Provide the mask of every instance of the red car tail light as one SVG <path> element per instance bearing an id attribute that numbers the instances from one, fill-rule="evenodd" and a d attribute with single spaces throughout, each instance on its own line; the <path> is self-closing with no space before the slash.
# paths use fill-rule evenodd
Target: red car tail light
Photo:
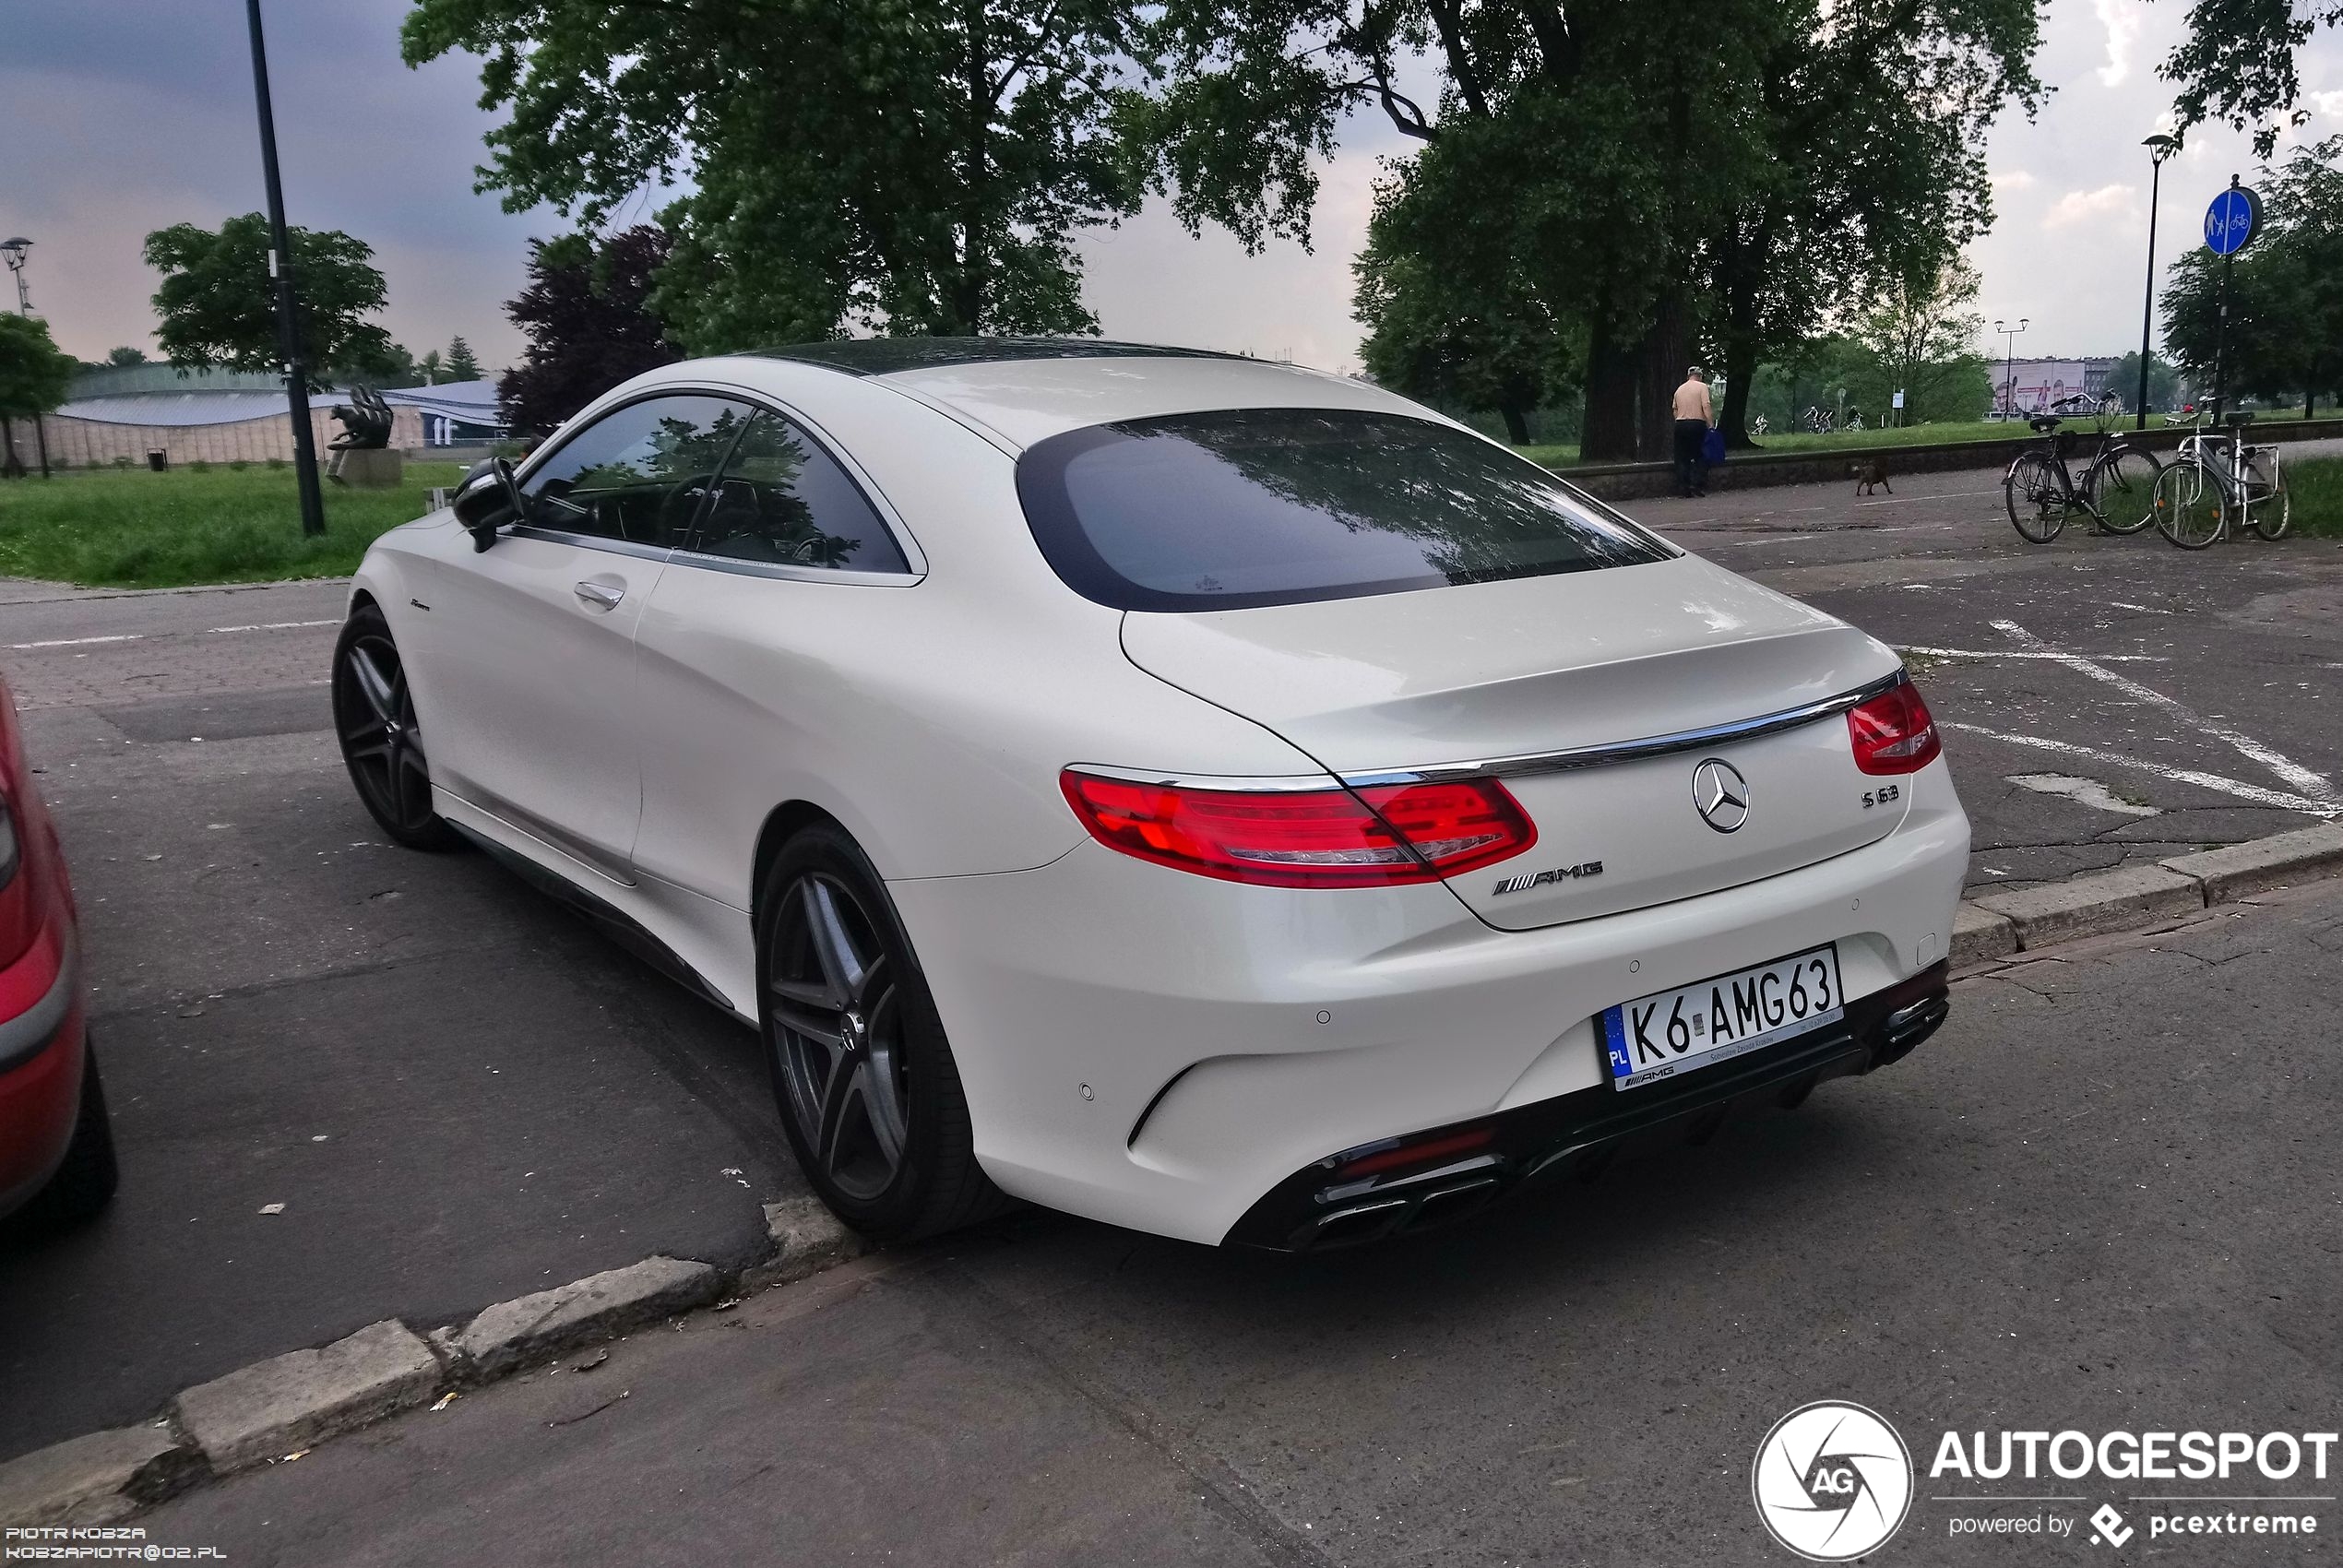
<path id="1" fill-rule="evenodd" d="M 1915 684 L 1907 677 L 1886 691 L 1849 710 L 1847 718 L 1854 758 L 1859 770 L 1871 775 L 1897 775 L 1916 772 L 1941 754 L 1941 742 L 1933 720 Z"/>
<path id="2" fill-rule="evenodd" d="M 1303 790 L 1223 790 L 1109 778 L 1068 769 L 1061 775 L 1064 794 L 1090 834 L 1107 847 L 1157 863 L 1224 880 L 1291 887 L 1377 886 L 1430 882 L 1517 854 L 1536 842 L 1534 830 L 1509 794 L 1494 780 L 1378 787 L 1355 793 L 1338 787 Z"/>
<path id="3" fill-rule="evenodd" d="M 1495 1142 L 1496 1129 L 1491 1124 L 1435 1136 L 1418 1136 L 1347 1158 L 1338 1156 L 1333 1175 L 1339 1181 L 1419 1164 L 1429 1165 L 1476 1152 Z"/>

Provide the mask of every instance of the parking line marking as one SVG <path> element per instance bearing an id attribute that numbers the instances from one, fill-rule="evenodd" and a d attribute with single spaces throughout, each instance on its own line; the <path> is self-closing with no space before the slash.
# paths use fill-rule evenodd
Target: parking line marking
<path id="1" fill-rule="evenodd" d="M 1985 659 L 2045 660 L 2064 662 L 2074 656 L 2055 653 L 2017 650 L 1979 650 L 1912 645 L 1898 645 L 1898 651 L 1931 657 Z M 2098 655 L 2091 657 L 2104 662 L 2171 662 L 2171 656 L 2129 655 Z"/>
<path id="2" fill-rule="evenodd" d="M 208 628 L 208 634 L 229 634 L 279 629 L 311 628 L 340 624 L 336 619 L 294 621 Z"/>
<path id="3" fill-rule="evenodd" d="M 2012 621 L 1992 621 L 1992 626 L 2031 650 L 2040 651 L 2141 701 L 2158 707 L 2206 734 L 2220 740 L 2252 760 L 2256 761 L 2305 795 L 2334 808 L 2343 809 L 2343 796 L 2325 776 L 2292 761 L 2274 749 L 2206 719 L 2176 699 L 2131 680 L 2084 657 L 2055 647 Z"/>
<path id="4" fill-rule="evenodd" d="M 28 642 L 9 645 L 12 649 L 31 649 L 118 643 L 144 639 L 141 634 L 116 635 Z"/>
<path id="5" fill-rule="evenodd" d="M 1941 727 L 2020 746 L 2035 748 L 2131 768 L 2247 800 L 2254 803 L 2303 813 L 2329 820 L 2343 814 L 2343 807 L 2197 770 L 2174 767 L 2074 742 L 1992 731 L 1980 726 L 1940 720 Z"/>

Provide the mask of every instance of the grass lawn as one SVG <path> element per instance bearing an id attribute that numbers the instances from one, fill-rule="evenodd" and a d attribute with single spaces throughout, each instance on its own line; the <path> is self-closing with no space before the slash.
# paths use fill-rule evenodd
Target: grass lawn
<path id="1" fill-rule="evenodd" d="M 1901 428 L 1870 428 L 1858 432 L 1838 432 L 1824 434 L 1776 431 L 1754 439 L 1759 453 L 1826 453 L 1887 445 L 1910 445 L 2016 439 L 2031 435 L 2023 421 L 1928 424 Z M 1516 448 L 1533 460 L 1549 467 L 1565 468 L 1578 463 L 1576 445 L 1545 445 Z M 2258 426 L 2280 422 L 2286 417 L 2266 411 L 2256 422 Z M 2161 415 L 2150 415 L 2149 428 L 2159 428 L 2167 422 Z M 2087 433 L 2092 426 L 2086 421 L 2074 422 L 2070 428 Z M 2132 422 L 2126 418 L 2120 428 L 2129 431 Z"/>
<path id="2" fill-rule="evenodd" d="M 2292 529 L 2313 537 L 2343 539 L 2343 458 L 2331 457 L 2285 465 L 2285 476 L 2289 493 Z"/>
<path id="3" fill-rule="evenodd" d="M 315 540 L 302 535 L 294 472 L 256 464 L 239 471 L 217 464 L 205 473 L 182 466 L 161 475 L 143 469 L 78 470 L 0 483 L 0 574 L 98 586 L 148 588 L 338 576 L 351 572 L 375 536 L 428 510 L 430 487 L 454 487 L 464 471 L 458 463 L 408 462 L 400 490 L 356 492 L 323 481 L 327 532 Z"/>

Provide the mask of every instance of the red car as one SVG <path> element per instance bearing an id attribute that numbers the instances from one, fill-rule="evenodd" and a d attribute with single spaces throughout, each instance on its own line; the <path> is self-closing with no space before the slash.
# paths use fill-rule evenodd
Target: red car
<path id="1" fill-rule="evenodd" d="M 0 1216 L 43 1228 L 85 1220 L 102 1209 L 115 1190 L 117 1173 L 109 1120 L 85 1028 L 76 912 L 70 883 L 49 814 L 32 784 L 12 696 L 0 680 Z"/>

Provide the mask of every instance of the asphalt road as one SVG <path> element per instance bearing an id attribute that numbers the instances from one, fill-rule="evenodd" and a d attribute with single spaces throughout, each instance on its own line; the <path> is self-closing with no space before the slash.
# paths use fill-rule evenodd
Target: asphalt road
<path id="1" fill-rule="evenodd" d="M 1826 1085 L 1803 1108 L 1728 1124 L 1710 1144 L 1622 1160 L 1597 1183 L 1526 1195 L 1479 1223 L 1399 1245 L 1309 1261 L 1217 1252 L 1037 1215 L 1016 1229 L 880 1258 L 623 1343 L 589 1372 L 557 1369 L 482 1391 L 169 1503 L 144 1521 L 160 1543 L 213 1547 L 248 1568 L 433 1562 L 1214 1564 L 1790 1563 L 1763 1536 L 1749 1493 L 1752 1456 L 1774 1420 L 1812 1399 L 1853 1399 L 1882 1413 L 1920 1457 L 1918 1493 L 1901 1531 L 1868 1561 L 1923 1564 L 2151 1558 L 2194 1564 L 2334 1561 L 2337 1482 L 1966 1482 L 1926 1476 L 1945 1431 L 2334 1431 L 2343 1401 L 2343 1242 L 2337 1224 L 2343 1080 L 2329 1043 L 2343 936 L 2343 884 L 2326 882 L 2161 936 L 2116 939 L 1957 984 L 1952 1022 L 1909 1060 L 1871 1077 Z M 2149 1540 L 2153 1516 L 2191 1512 L 2318 1517 L 2317 1538 Z M 2060 1519 L 2064 1538 L 1955 1537 L 1955 1519 Z M 2110 1503 L 2137 1533 L 2123 1554 L 2090 1543 L 2086 1517 Z M 2138 1503 L 2168 1496 L 2320 1496 L 2324 1503 Z M 1940 1502 L 2051 1493 L 2074 1502 Z"/>
<path id="2" fill-rule="evenodd" d="M 395 1313 L 422 1324 L 657 1252 L 731 1261 L 760 1240 L 759 1203 L 803 1190 L 776 1129 L 754 1040 L 476 855 L 419 856 L 385 846 L 353 798 L 331 747 L 322 676 L 342 597 L 339 584 L 122 596 L 0 584 L 0 649 L 75 868 L 88 931 L 95 1021 L 126 1173 L 115 1213 L 84 1235 L 35 1246 L 0 1237 L 0 1457 L 149 1412 L 181 1386 Z M 1980 834 L 1973 881 L 2016 883 L 2279 830 L 2328 814 L 2343 746 L 2331 695 L 2343 654 L 2343 548 L 2301 540 L 2184 555 L 2150 538 L 2024 546 L 2008 528 L 1988 475 L 1933 475 L 1873 502 L 1834 485 L 1631 507 L 1691 547 L 1857 621 L 1914 652 Z M 1168 1277 L 1284 1278 L 1181 1251 Z"/>

